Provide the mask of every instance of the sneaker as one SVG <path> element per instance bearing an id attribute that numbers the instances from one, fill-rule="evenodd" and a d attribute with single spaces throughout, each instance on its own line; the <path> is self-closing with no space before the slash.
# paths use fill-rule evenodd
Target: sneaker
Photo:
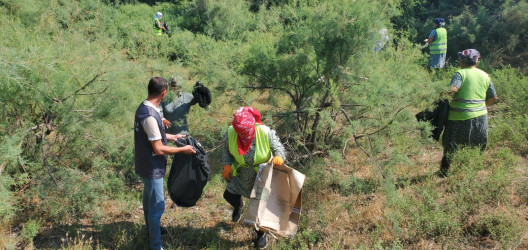
<path id="1" fill-rule="evenodd" d="M 241 216 L 242 210 L 244 206 L 244 202 L 245 201 L 241 200 L 240 206 L 233 209 L 232 218 L 232 222 L 238 222 L 241 218 Z"/>
<path id="2" fill-rule="evenodd" d="M 267 246 L 267 234 L 263 232 L 257 232 L 257 237 L 255 241 L 255 247 L 256 247 L 260 249 L 265 249 Z"/>

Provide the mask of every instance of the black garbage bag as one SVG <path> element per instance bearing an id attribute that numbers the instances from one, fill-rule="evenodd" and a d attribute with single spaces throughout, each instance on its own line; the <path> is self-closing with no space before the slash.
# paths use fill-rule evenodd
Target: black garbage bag
<path id="1" fill-rule="evenodd" d="M 415 116 L 418 121 L 424 121 L 428 122 L 432 125 L 433 129 L 432 134 L 433 139 L 439 141 L 441 134 L 448 119 L 449 107 L 449 101 L 445 99 L 435 101 L 433 104 L 434 106 L 433 110 L 424 110 L 420 112 Z"/>
<path id="2" fill-rule="evenodd" d="M 203 192 L 203 190 L 209 179 L 210 172 L 210 168 L 207 162 L 207 155 L 201 144 L 197 140 L 190 136 L 185 136 L 187 137 L 178 140 L 176 144 L 183 145 L 190 145 L 194 147 L 196 151 L 196 154 L 176 154 L 174 155 L 167 183 L 169 194 L 172 201 L 177 205 L 183 207 L 189 207 L 194 206 L 201 196 Z"/>
<path id="3" fill-rule="evenodd" d="M 199 81 L 197 81 L 193 87 L 192 95 L 200 107 L 204 108 L 208 106 L 211 102 L 212 100 L 212 96 L 210 90 L 206 87 Z"/>
<path id="4" fill-rule="evenodd" d="M 167 23 L 165 22 L 163 22 L 162 25 L 165 29 L 164 31 L 165 33 L 169 32 L 169 28 Z"/>
<path id="5" fill-rule="evenodd" d="M 162 31 L 165 33 L 170 37 L 172 36 L 172 34 L 169 29 L 168 25 L 165 21 L 164 23 L 163 21 L 162 26 L 166 29 Z"/>

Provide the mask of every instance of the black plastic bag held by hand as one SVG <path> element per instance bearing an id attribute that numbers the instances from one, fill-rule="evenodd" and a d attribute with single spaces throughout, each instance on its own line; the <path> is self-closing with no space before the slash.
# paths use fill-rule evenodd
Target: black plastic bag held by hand
<path id="1" fill-rule="evenodd" d="M 201 196 L 204 188 L 208 181 L 210 173 L 210 169 L 207 160 L 207 154 L 199 142 L 190 136 L 186 136 L 185 138 L 182 138 L 177 141 L 177 145 L 192 145 L 196 151 L 196 154 L 176 154 L 174 155 L 167 183 L 167 186 L 171 200 L 177 205 L 183 207 L 189 207 L 194 206 Z"/>

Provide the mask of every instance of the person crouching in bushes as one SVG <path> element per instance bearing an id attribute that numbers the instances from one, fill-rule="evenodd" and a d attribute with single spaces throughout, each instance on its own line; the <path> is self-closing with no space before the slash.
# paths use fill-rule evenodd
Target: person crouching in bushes
<path id="1" fill-rule="evenodd" d="M 244 203 L 241 196 L 249 198 L 259 169 L 267 164 L 273 152 L 274 157 L 272 159 L 273 164 L 279 166 L 283 164 L 285 157 L 285 150 L 280 140 L 275 131 L 266 126 L 260 121 L 261 115 L 257 110 L 251 107 L 241 107 L 235 112 L 232 124 L 225 133 L 223 141 L 224 143 L 222 161 L 224 165 L 223 176 L 228 183 L 223 196 L 228 203 L 233 207 L 232 222 L 238 222 L 241 217 L 241 213 Z M 257 236 L 255 240 L 255 246 L 261 248 L 267 247 L 267 237 L 265 233 L 261 231 L 257 231 Z"/>
<path id="2" fill-rule="evenodd" d="M 493 105 L 497 100 L 497 95 L 490 78 L 487 73 L 477 68 L 477 64 L 480 58 L 480 53 L 474 49 L 467 49 L 458 53 L 460 61 L 460 69 L 454 74 L 450 83 L 450 94 L 454 95 L 449 107 L 448 120 L 446 124 L 442 140 L 444 151 L 439 175 L 445 177 L 450 166 L 451 154 L 458 149 L 459 146 L 475 146 L 480 147 L 483 152 L 486 148 L 488 133 L 488 123 L 487 106 Z"/>

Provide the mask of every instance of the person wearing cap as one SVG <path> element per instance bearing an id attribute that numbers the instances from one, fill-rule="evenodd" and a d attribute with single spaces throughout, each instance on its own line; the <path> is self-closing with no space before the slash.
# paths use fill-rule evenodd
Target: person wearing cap
<path id="1" fill-rule="evenodd" d="M 189 135 L 187 120 L 187 117 L 191 107 L 198 103 L 194 98 L 192 94 L 186 92 L 182 92 L 182 80 L 178 81 L 173 77 L 169 77 L 170 92 L 165 99 L 161 104 L 161 109 L 163 117 L 169 122 L 166 125 L 166 129 L 168 133 L 177 134 L 182 134 Z"/>
<path id="2" fill-rule="evenodd" d="M 165 132 L 159 109 L 159 105 L 166 95 L 168 87 L 167 81 L 161 77 L 154 77 L 150 79 L 148 86 L 148 97 L 138 107 L 135 114 L 134 129 L 135 173 L 140 176 L 144 184 L 143 195 L 143 208 L 144 216 L 148 232 L 149 243 L 150 249 L 162 249 L 160 220 L 165 208 L 163 185 L 163 178 L 166 172 L 167 156 L 180 153 L 189 154 L 197 154 L 192 146 L 188 145 L 181 147 L 174 147 L 168 146 L 168 141 L 175 141 L 186 136 L 183 135 L 171 134 Z"/>
<path id="3" fill-rule="evenodd" d="M 160 21 L 161 17 L 162 19 L 162 14 L 161 12 L 157 12 L 154 17 L 154 28 L 156 31 L 156 35 L 160 36 L 164 33 L 162 32 L 166 32 L 166 28 L 164 27 Z"/>
<path id="4" fill-rule="evenodd" d="M 279 166 L 283 164 L 285 159 L 285 150 L 276 132 L 265 125 L 260 121 L 261 115 L 255 108 L 246 106 L 240 108 L 235 112 L 231 126 L 227 130 L 222 141 L 224 142 L 222 160 L 224 167 L 222 175 L 224 179 L 228 182 L 226 189 L 223 195 L 224 199 L 233 207 L 232 218 L 232 222 L 237 222 L 241 219 L 241 214 L 244 203 L 242 197 L 250 198 L 249 197 L 259 170 L 267 164 L 271 160 L 273 164 Z M 267 237 L 265 233 L 261 231 L 257 231 L 257 236 L 254 241 L 256 247 L 263 248 L 267 246 Z"/>
<path id="5" fill-rule="evenodd" d="M 429 65 L 434 69 L 439 69 L 444 67 L 445 62 L 446 58 L 447 46 L 447 32 L 445 28 L 445 22 L 444 18 L 435 18 L 433 23 L 434 27 L 429 36 L 425 41 L 429 44 L 430 57 L 430 61 Z"/>
<path id="6" fill-rule="evenodd" d="M 448 121 L 447 121 L 442 139 L 442 144 L 444 149 L 444 153 L 439 174 L 443 177 L 447 176 L 447 172 L 450 166 L 450 162 L 451 154 L 457 150 L 460 146 L 469 146 L 480 147 L 481 151 L 485 150 L 487 144 L 488 130 L 488 123 L 487 106 L 493 105 L 497 100 L 497 95 L 491 80 L 487 73 L 477 68 L 477 64 L 480 58 L 480 53 L 474 49 L 467 49 L 458 53 L 460 61 L 460 69 L 454 74 L 450 83 L 450 94 L 454 95 L 449 105 Z"/>

